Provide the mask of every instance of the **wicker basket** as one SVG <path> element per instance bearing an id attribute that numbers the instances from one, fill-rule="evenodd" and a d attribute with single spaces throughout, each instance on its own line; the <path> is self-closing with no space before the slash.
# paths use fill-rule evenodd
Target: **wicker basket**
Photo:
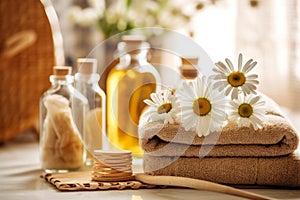
<path id="1" fill-rule="evenodd" d="M 1 0 L 0 3 L 0 56 L 1 60 L 0 69 L 0 78 L 1 82 L 0 87 L 0 143 L 4 142 L 16 137 L 23 132 L 30 130 L 38 131 L 39 105 L 39 98 L 44 91 L 50 87 L 49 80 L 49 76 L 52 72 L 52 68 L 56 63 L 58 57 L 57 53 L 63 53 L 62 49 L 56 50 L 56 46 L 62 46 L 61 41 L 56 41 L 53 35 L 59 35 L 57 28 L 53 29 L 53 23 L 57 23 L 56 17 L 49 6 L 49 2 L 43 3 L 38 0 L 16 0 L 12 1 L 6 0 Z M 52 15 L 50 20 L 50 14 Z M 51 27 L 49 21 L 51 22 Z M 53 32 L 55 29 L 55 34 Z"/>

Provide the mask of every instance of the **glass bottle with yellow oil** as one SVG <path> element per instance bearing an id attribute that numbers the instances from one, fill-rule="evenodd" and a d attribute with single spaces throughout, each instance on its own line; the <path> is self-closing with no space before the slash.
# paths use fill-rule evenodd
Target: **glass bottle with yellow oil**
<path id="1" fill-rule="evenodd" d="M 143 100 L 150 98 L 150 94 L 160 88 L 161 79 L 157 71 L 147 60 L 150 47 L 149 43 L 145 42 L 144 37 L 135 35 L 127 35 L 122 37 L 122 41 L 118 43 L 117 55 L 119 59 L 119 63 L 109 72 L 107 79 L 107 130 L 112 149 L 120 149 L 132 151 L 134 157 L 142 157 L 143 152 L 139 144 L 138 131 L 138 123 L 141 114 L 146 105 Z"/>

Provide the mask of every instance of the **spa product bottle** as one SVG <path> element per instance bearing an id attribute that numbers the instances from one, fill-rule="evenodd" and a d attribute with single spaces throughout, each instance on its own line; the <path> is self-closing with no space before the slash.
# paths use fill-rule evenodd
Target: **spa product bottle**
<path id="1" fill-rule="evenodd" d="M 87 99 L 78 91 L 72 86 L 74 78 L 71 74 L 72 68 L 67 66 L 57 66 L 53 68 L 54 73 L 50 76 L 51 88 L 42 95 L 40 99 L 40 151 L 42 168 L 47 172 L 61 172 L 78 169 L 83 165 L 83 147 L 81 138 L 83 133 L 84 127 L 83 123 L 84 117 L 84 111 L 87 105 Z"/>
<path id="2" fill-rule="evenodd" d="M 156 91 L 160 86 L 160 76 L 154 67 L 147 61 L 148 51 L 150 47 L 149 43 L 145 42 L 144 37 L 132 35 L 130 36 L 123 36 L 121 41 L 118 45 L 118 51 L 117 55 L 119 58 L 119 62 L 109 73 L 107 79 L 107 130 L 109 139 L 111 144 L 111 148 L 118 149 L 128 150 L 132 151 L 134 157 L 142 157 L 143 152 L 139 144 L 138 131 L 138 123 L 141 114 L 146 105 L 143 100 L 150 98 L 150 94 Z"/>
<path id="3" fill-rule="evenodd" d="M 85 164 L 89 166 L 93 164 L 93 160 L 92 155 L 95 150 L 103 150 L 103 142 L 106 136 L 106 100 L 106 96 L 102 89 L 99 87 L 98 83 L 100 79 L 100 75 L 96 73 L 97 69 L 97 60 L 90 58 L 81 58 L 77 60 L 77 65 L 78 73 L 75 74 L 75 88 L 81 92 L 88 100 L 88 107 L 86 110 L 85 130 L 84 131 L 83 138 L 86 150 L 86 159 Z"/>

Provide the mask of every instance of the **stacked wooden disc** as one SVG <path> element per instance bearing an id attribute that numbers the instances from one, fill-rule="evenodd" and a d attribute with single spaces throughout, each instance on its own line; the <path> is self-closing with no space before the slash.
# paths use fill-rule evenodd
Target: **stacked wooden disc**
<path id="1" fill-rule="evenodd" d="M 97 181 L 124 181 L 133 180 L 134 178 L 132 174 L 132 153 L 129 151 L 111 151 L 99 150 L 95 150 L 94 153 L 95 159 L 96 159 L 93 166 L 92 179 L 92 180 Z"/>

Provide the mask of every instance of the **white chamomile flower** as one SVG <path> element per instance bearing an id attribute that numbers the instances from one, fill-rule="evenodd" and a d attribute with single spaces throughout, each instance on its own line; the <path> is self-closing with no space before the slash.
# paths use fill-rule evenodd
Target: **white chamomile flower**
<path id="1" fill-rule="evenodd" d="M 229 108 L 228 119 L 231 121 L 235 121 L 237 122 L 239 127 L 240 127 L 244 126 L 249 127 L 251 124 L 255 130 L 260 129 L 263 127 L 263 123 L 265 116 L 265 101 L 261 100 L 261 96 L 250 95 L 246 96 L 240 95 L 237 100 L 234 100 L 230 102 Z"/>
<path id="2" fill-rule="evenodd" d="M 194 127 L 196 132 L 199 137 L 208 135 L 212 132 L 221 131 L 221 130 L 225 123 L 226 117 L 225 108 L 226 102 L 225 95 L 215 90 L 213 90 L 211 82 L 206 79 L 206 77 L 199 76 L 194 80 L 190 82 L 183 82 L 182 88 L 178 92 L 178 98 L 180 102 L 182 114 L 182 125 L 187 131 Z"/>
<path id="3" fill-rule="evenodd" d="M 176 120 L 179 109 L 180 111 L 179 104 L 179 103 L 174 95 L 172 90 L 168 89 L 164 90 L 162 90 L 158 92 L 150 94 L 151 100 L 148 99 L 144 100 L 145 103 L 150 106 L 150 107 L 146 113 L 145 112 L 144 118 L 148 121 L 153 121 L 164 120 L 165 125 L 167 123 L 173 124 Z"/>
<path id="4" fill-rule="evenodd" d="M 256 79 L 259 77 L 255 74 L 249 74 L 250 71 L 256 66 L 257 62 L 253 62 L 253 60 L 251 59 L 247 61 L 243 67 L 242 66 L 242 54 L 239 54 L 238 61 L 238 67 L 237 69 L 235 68 L 230 60 L 226 58 L 225 60 L 228 66 L 221 62 L 215 63 L 216 67 L 212 70 L 218 74 L 212 76 L 215 81 L 216 79 L 216 83 L 214 85 L 215 88 L 219 89 L 219 91 L 224 90 L 227 97 L 231 92 L 231 99 L 237 99 L 240 92 L 244 92 L 244 95 L 251 94 L 256 94 L 256 85 L 260 82 Z"/>

